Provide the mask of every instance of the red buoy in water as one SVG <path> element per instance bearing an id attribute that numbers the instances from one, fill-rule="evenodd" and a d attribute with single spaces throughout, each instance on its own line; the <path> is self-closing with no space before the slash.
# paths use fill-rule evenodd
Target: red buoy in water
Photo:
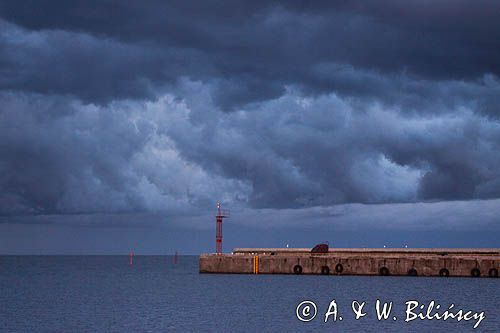
<path id="1" fill-rule="evenodd" d="M 173 264 L 177 264 L 178 256 L 178 252 L 176 251 L 174 256 L 173 259 Z"/>

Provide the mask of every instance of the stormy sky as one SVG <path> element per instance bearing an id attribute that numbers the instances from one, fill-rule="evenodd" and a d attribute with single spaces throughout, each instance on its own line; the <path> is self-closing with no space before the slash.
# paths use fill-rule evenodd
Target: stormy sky
<path id="1" fill-rule="evenodd" d="M 146 3 L 118 1 L 1 1 L 0 6 L 0 253 L 125 253 L 131 249 L 148 253 L 213 251 L 215 202 L 219 201 L 233 213 L 225 225 L 225 250 L 235 246 L 311 246 L 326 239 L 334 246 L 499 246 L 500 230 L 500 3 L 496 1 L 355 1 L 351 2 L 263 1 L 150 1 Z"/>

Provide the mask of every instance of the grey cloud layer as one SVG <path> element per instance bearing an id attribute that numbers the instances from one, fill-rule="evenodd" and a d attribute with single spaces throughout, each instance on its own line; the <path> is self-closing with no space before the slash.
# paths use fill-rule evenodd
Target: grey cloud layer
<path id="1" fill-rule="evenodd" d="M 361 202 L 370 203 L 496 197 L 500 195 L 498 183 L 500 175 L 495 166 L 499 162 L 500 123 L 466 109 L 416 116 L 394 109 L 388 109 L 376 104 L 360 105 L 332 95 L 315 98 L 304 98 L 291 91 L 281 98 L 262 104 L 248 111 L 217 116 L 194 127 L 178 126 L 169 134 L 177 143 L 178 149 L 190 160 L 194 160 L 208 170 L 238 179 L 248 180 L 254 186 L 250 201 L 256 207 L 292 207 L 315 205 L 327 205 L 342 202 Z M 206 112 L 210 101 L 206 101 L 198 111 L 198 105 L 192 105 L 193 117 L 210 117 Z"/>
<path id="2" fill-rule="evenodd" d="M 65 98 L 6 93 L 0 95 L 1 106 L 0 118 L 2 125 L 0 151 L 3 160 L 0 166 L 0 207 L 2 214 L 43 214 L 97 212 L 127 212 L 151 210 L 167 210 L 179 213 L 198 207 L 205 208 L 215 197 L 228 200 L 223 193 L 219 192 L 215 184 L 220 184 L 226 191 L 237 192 L 238 182 L 209 175 L 197 166 L 180 158 L 174 144 L 168 137 L 157 134 L 157 125 L 154 120 L 158 113 L 166 111 L 175 118 L 175 113 L 180 110 L 166 102 L 157 102 L 167 110 L 148 109 L 143 105 L 114 104 L 107 107 L 86 106 Z"/>
<path id="3" fill-rule="evenodd" d="M 372 203 L 500 197 L 500 174 L 496 166 L 499 162 L 500 124 L 465 109 L 459 112 L 417 117 L 375 105 L 368 106 L 362 111 L 335 95 L 312 98 L 302 97 L 292 90 L 281 98 L 261 104 L 253 110 L 224 113 L 211 104 L 210 87 L 184 80 L 178 89 L 188 98 L 178 101 L 172 94 L 149 103 L 127 102 L 115 103 L 107 107 L 83 105 L 67 99 L 34 95 L 2 94 L 2 133 L 2 213 L 104 212 L 158 210 L 180 211 L 208 208 L 214 199 L 222 199 L 233 207 L 242 206 L 277 208 L 302 207 L 354 202 Z M 64 109 L 65 115 L 58 114 L 56 109 Z"/>
<path id="4" fill-rule="evenodd" d="M 345 4 L 289 2 L 283 4 L 268 2 L 205 2 L 197 6 L 183 1 L 144 5 L 120 2 L 78 3 L 49 1 L 22 5 L 11 2 L 4 2 L 0 8 L 5 20 L 34 31 L 44 31 L 22 40 L 21 45 L 2 44 L 0 61 L 7 66 L 7 79 L 2 82 L 2 88 L 43 92 L 70 93 L 90 102 L 104 102 L 119 98 L 150 97 L 157 85 L 170 83 L 179 76 L 187 76 L 193 79 L 217 82 L 223 93 L 213 94 L 216 102 L 225 109 L 233 109 L 250 102 L 260 101 L 283 95 L 286 85 L 298 85 L 310 93 L 323 93 L 335 90 L 349 96 L 374 96 L 381 99 L 394 97 L 393 87 L 382 89 L 373 86 L 373 81 L 364 82 L 344 75 L 343 65 L 385 74 L 407 73 L 423 80 L 477 80 L 488 74 L 500 76 L 500 5 L 494 1 L 460 1 L 452 3 L 439 1 L 424 5 L 417 1 L 401 3 L 397 1 L 374 2 L 366 1 Z M 467 94 L 466 99 L 474 98 L 482 102 L 485 96 Z M 419 92 L 423 87 L 408 87 L 421 98 Z M 3 33 L 13 39 L 20 39 L 8 32 Z"/>
<path id="5" fill-rule="evenodd" d="M 149 211 L 166 210 L 177 214 L 206 209 L 219 199 L 235 207 L 272 208 L 293 208 L 344 203 L 395 203 L 427 200 L 488 199 L 500 197 L 500 124 L 499 120 L 500 90 L 500 6 L 495 2 L 434 3 L 424 6 L 414 2 L 361 3 L 348 5 L 305 4 L 297 2 L 274 3 L 203 3 L 203 10 L 188 9 L 183 2 L 145 6 L 115 2 L 75 4 L 52 1 L 21 6 L 9 1 L 0 4 L 0 156 L 0 211 L 1 215 Z"/>

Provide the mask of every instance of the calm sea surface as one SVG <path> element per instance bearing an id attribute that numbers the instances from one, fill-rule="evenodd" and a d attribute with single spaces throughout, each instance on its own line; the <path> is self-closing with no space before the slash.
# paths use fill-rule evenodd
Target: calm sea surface
<path id="1" fill-rule="evenodd" d="M 198 258 L 194 256 L 180 256 L 175 266 L 168 256 L 136 256 L 131 267 L 126 256 L 0 256 L 0 332 L 196 332 L 200 331 L 221 332 L 368 331 L 372 332 L 393 331 L 427 332 L 440 331 L 482 331 L 500 332 L 500 279 L 380 277 L 265 275 L 211 275 L 198 273 Z M 416 320 L 404 323 L 407 300 L 415 300 L 426 305 L 433 300 L 445 310 L 454 302 L 454 309 L 485 311 L 485 318 L 476 330 L 471 329 L 476 321 L 458 321 Z M 296 306 L 303 300 L 315 301 L 318 311 L 316 318 L 309 322 L 301 322 L 296 317 Z M 385 321 L 377 321 L 374 302 L 378 299 L 384 302 L 393 301 L 393 307 L 390 318 Z M 368 315 L 356 321 L 350 305 L 353 300 L 366 301 L 364 310 Z M 322 322 L 332 299 L 337 302 L 338 316 L 344 320 Z"/>

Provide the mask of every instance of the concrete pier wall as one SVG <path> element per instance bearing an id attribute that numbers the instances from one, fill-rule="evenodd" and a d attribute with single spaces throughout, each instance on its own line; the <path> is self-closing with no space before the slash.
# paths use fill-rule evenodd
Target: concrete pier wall
<path id="1" fill-rule="evenodd" d="M 500 249 L 332 249 L 327 253 L 309 253 L 310 249 L 236 249 L 232 254 L 205 254 L 200 256 L 199 267 L 200 273 L 231 273 L 254 274 L 313 274 L 336 275 L 399 275 L 434 276 L 497 277 L 500 270 Z"/>

